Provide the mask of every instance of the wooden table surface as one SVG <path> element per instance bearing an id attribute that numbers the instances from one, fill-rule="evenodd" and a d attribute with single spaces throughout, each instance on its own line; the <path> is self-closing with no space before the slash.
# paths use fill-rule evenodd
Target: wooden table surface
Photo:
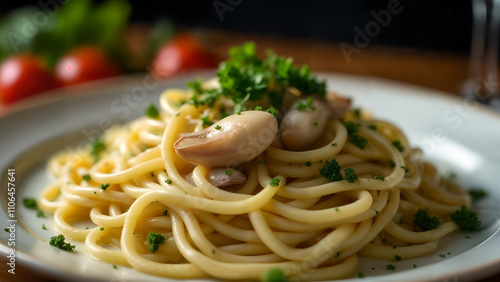
<path id="1" fill-rule="evenodd" d="M 254 41 L 259 49 L 259 53 L 263 54 L 266 49 L 270 48 L 281 55 L 294 57 L 295 61 L 300 64 L 307 64 L 315 71 L 335 72 L 359 75 L 368 75 L 418 85 L 443 91 L 453 95 L 458 95 L 468 73 L 468 56 L 410 49 L 401 49 L 384 46 L 368 46 L 351 55 L 348 60 L 342 51 L 338 43 L 319 41 L 297 38 L 285 38 L 267 35 L 233 33 L 208 30 L 194 30 L 193 33 L 203 44 L 207 48 L 223 58 L 227 56 L 227 50 L 232 46 L 248 41 Z M 0 257 L 0 281 L 39 281 L 44 282 L 55 281 L 31 270 L 21 263 L 16 263 L 16 275 L 7 273 L 7 257 Z M 500 281 L 500 273 L 491 277 L 481 280 L 489 282 Z"/>

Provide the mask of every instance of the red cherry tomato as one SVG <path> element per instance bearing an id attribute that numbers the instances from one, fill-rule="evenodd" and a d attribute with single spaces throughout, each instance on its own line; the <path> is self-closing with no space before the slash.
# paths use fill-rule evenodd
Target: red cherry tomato
<path id="1" fill-rule="evenodd" d="M 6 104 L 38 93 L 52 89 L 58 86 L 54 77 L 44 64 L 40 58 L 30 54 L 21 54 L 9 58 L 2 63 L 0 67 L 0 98 L 2 102 Z"/>
<path id="2" fill-rule="evenodd" d="M 217 62 L 213 54 L 209 53 L 201 47 L 195 39 L 187 35 L 180 35 L 167 43 L 161 48 L 153 62 L 153 70 L 161 77 L 168 77 L 184 70 L 200 68 L 211 68 L 216 67 Z"/>
<path id="3" fill-rule="evenodd" d="M 70 85 L 115 76 L 120 74 L 121 70 L 110 61 L 107 58 L 104 53 L 100 48 L 93 46 L 84 46 L 73 50 L 64 56 L 56 65 L 56 76 L 59 82 L 63 85 Z"/>

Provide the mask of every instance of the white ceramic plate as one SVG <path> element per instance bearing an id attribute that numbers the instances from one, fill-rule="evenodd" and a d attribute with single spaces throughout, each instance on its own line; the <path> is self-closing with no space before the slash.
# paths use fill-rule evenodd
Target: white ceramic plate
<path id="1" fill-rule="evenodd" d="M 468 188 L 475 186 L 484 188 L 489 194 L 488 198 L 477 203 L 476 208 L 483 222 L 483 230 L 473 233 L 455 232 L 441 241 L 439 250 L 432 255 L 395 262 L 361 259 L 360 271 L 366 275 L 363 281 L 458 281 L 483 278 L 500 271 L 500 192 L 497 179 L 500 169 L 500 115 L 482 106 L 468 102 L 431 90 L 369 77 L 356 77 L 334 74 L 322 74 L 327 80 L 329 88 L 354 99 L 354 105 L 371 111 L 375 117 L 391 121 L 400 126 L 409 137 L 413 145 L 422 147 L 427 158 L 436 163 L 443 173 L 454 172 L 461 183 Z M 83 243 L 76 243 L 76 251 L 70 253 L 58 250 L 48 244 L 50 237 L 57 234 L 52 227 L 50 216 L 37 218 L 34 211 L 26 209 L 22 204 L 22 198 L 37 197 L 49 181 L 45 173 L 46 160 L 50 154 L 88 140 L 101 133 L 113 122 L 123 123 L 142 115 L 145 108 L 152 102 L 157 104 L 160 93 L 166 88 L 183 87 L 187 80 L 199 77 L 208 77 L 206 72 L 160 83 L 148 75 L 118 78 L 74 88 L 35 99 L 0 114 L 1 143 L 0 147 L 1 203 L 0 220 L 2 228 L 9 225 L 7 216 L 8 198 L 6 174 L 10 168 L 16 171 L 16 234 L 15 239 L 16 259 L 33 268 L 55 278 L 87 281 L 92 279 L 114 281 L 159 281 L 164 279 L 143 274 L 125 266 L 113 269 L 111 265 L 93 259 L 86 254 Z M 9 232 L 0 232 L 0 250 L 5 257 L 8 253 Z M 385 266 L 390 263 L 396 265 L 396 271 L 387 271 Z M 48 230 L 41 229 L 43 223 Z"/>

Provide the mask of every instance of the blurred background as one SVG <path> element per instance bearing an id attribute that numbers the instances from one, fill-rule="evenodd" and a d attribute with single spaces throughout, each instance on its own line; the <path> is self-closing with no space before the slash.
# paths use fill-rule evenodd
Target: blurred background
<path id="1" fill-rule="evenodd" d="M 459 95 L 469 74 L 473 12 L 471 1 L 406 1 L 388 0 L 384 1 L 338 0 L 285 1 L 243 0 L 142 1 L 108 0 L 99 1 L 83 0 L 75 1 L 41 0 L 37 1 L 9 1 L 2 4 L 0 15 L 0 59 L 3 67 L 0 79 L 0 97 L 3 104 L 8 104 L 40 91 L 126 73 L 152 71 L 165 78 L 194 69 L 216 67 L 219 61 L 224 60 L 230 47 L 248 41 L 254 41 L 262 55 L 268 49 L 272 49 L 279 54 L 294 57 L 296 63 L 309 65 L 314 71 L 328 71 L 381 77 L 437 89 Z M 15 73 L 11 71 L 17 63 L 23 71 Z"/>

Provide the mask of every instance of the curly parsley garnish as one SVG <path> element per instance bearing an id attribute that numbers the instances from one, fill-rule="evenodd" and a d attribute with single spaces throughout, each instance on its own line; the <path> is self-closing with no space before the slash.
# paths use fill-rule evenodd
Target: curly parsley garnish
<path id="1" fill-rule="evenodd" d="M 65 238 L 63 234 L 59 234 L 59 235 L 51 237 L 49 244 L 65 251 L 72 251 L 77 247 L 75 246 L 65 242 Z"/>

